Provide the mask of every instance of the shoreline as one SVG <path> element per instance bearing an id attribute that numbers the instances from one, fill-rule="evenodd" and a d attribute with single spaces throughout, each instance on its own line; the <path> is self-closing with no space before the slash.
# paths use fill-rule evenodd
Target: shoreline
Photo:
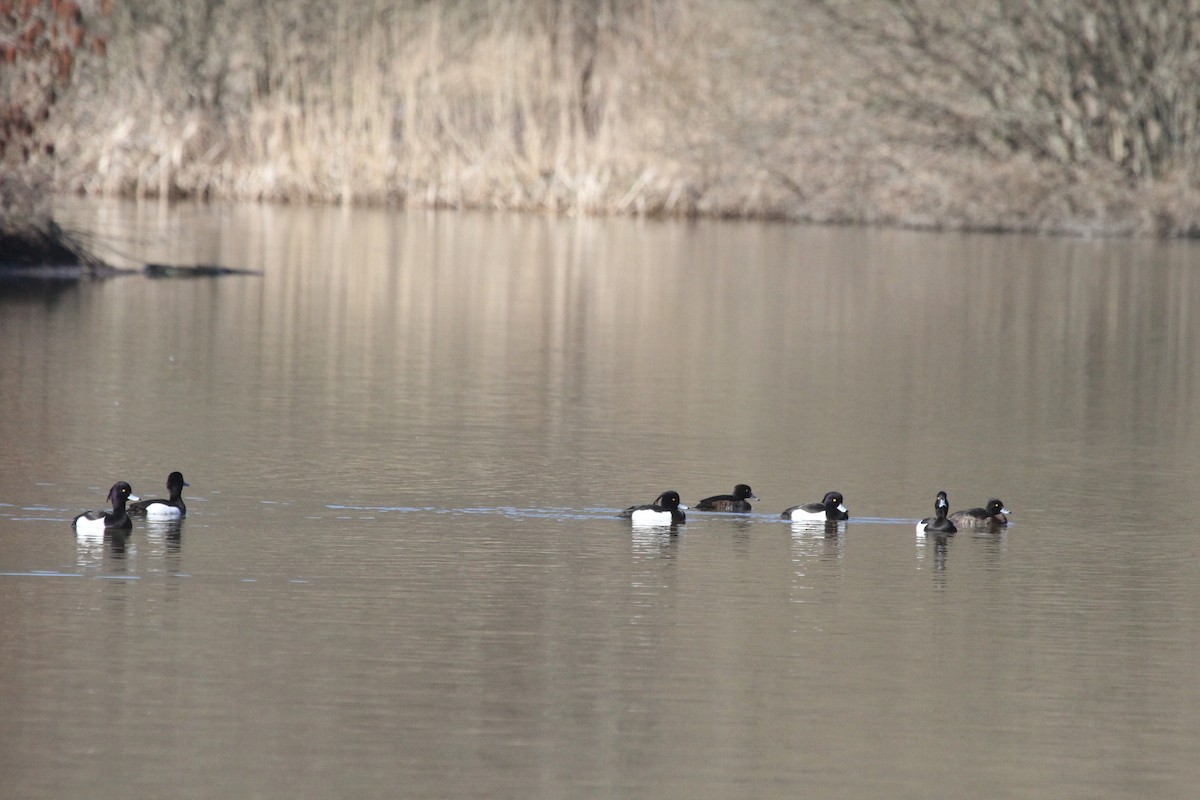
<path id="1" fill-rule="evenodd" d="M 352 203 L 333 203 L 310 199 L 271 200 L 215 197 L 206 198 L 178 197 L 166 200 L 154 197 L 91 195 L 75 192 L 68 195 L 75 202 L 144 202 L 205 205 L 228 203 L 235 204 L 359 208 L 379 210 L 524 214 L 547 217 L 621 217 L 654 220 L 718 221 L 907 230 L 919 232 L 1058 237 L 1103 240 L 1139 239 L 1184 240 L 1200 239 L 1200 229 L 1169 235 L 1077 225 L 1026 227 L 996 223 L 949 222 L 935 219 L 866 221 L 842 219 L 812 219 L 780 213 L 765 214 L 692 211 L 686 214 L 619 212 L 581 212 L 571 209 L 521 207 L 509 209 L 494 203 L 480 206 L 361 201 Z M 195 276 L 246 272 L 206 266 L 179 267 L 146 263 L 141 269 L 117 268 L 97 256 L 80 240 L 50 217 L 17 223 L 0 217 L 0 251 L 6 255 L 0 262 L 0 277 L 7 279 L 76 280 L 138 274 L 160 277 L 182 270 Z"/>

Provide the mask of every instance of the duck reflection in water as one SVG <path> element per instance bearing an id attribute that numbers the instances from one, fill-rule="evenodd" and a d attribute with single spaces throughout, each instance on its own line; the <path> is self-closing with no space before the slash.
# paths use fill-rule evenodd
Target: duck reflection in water
<path id="1" fill-rule="evenodd" d="M 793 536 L 821 534 L 827 539 L 836 539 L 842 536 L 845 530 L 845 523 L 833 520 L 812 520 L 808 521 L 795 521 L 790 524 L 790 529 Z"/>
<path id="2" fill-rule="evenodd" d="M 137 552 L 130 530 L 109 530 L 105 532 L 76 536 L 76 564 L 83 569 L 122 573 L 126 572 L 127 557 Z"/>
<path id="3" fill-rule="evenodd" d="M 633 555 L 640 558 L 675 559 L 678 554 L 679 533 L 677 529 L 673 527 L 633 526 L 631 542 Z"/>
<path id="4" fill-rule="evenodd" d="M 185 520 L 181 518 L 164 519 L 148 519 L 146 525 L 147 539 L 148 543 L 157 540 L 161 541 L 165 552 L 169 554 L 177 554 L 181 551 L 182 537 L 182 531 Z"/>
<path id="5" fill-rule="evenodd" d="M 933 558 L 932 564 L 935 572 L 941 572 L 945 570 L 947 565 L 949 541 L 954 535 L 945 533 L 931 532 L 922 537 L 917 538 L 918 558 L 923 559 L 926 552 L 932 552 Z"/>

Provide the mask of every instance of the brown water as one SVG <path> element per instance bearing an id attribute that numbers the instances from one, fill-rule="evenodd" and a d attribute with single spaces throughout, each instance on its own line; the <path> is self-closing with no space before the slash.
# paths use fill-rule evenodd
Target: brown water
<path id="1" fill-rule="evenodd" d="M 1200 471 L 1200 248 L 1188 243 L 1100 242 L 718 223 L 671 223 L 228 206 L 208 208 L 70 204 L 63 215 L 117 252 L 145 259 L 262 268 L 262 277 L 161 281 L 132 277 L 44 291 L 0 284 L 0 621 L 0 768 L 5 797 L 599 797 L 1193 797 L 1200 782 L 1200 502 L 1193 488 Z M 123 478 L 142 496 L 158 496 L 171 469 L 185 474 L 190 515 L 180 526 L 137 524 L 128 540 L 78 541 L 68 523 Z M 749 482 L 761 499 L 749 516 L 692 513 L 677 534 L 631 530 L 614 512 L 676 487 L 688 502 Z M 944 488 L 956 509 L 999 496 L 1014 513 L 1007 532 L 920 541 L 912 528 Z M 840 489 L 854 518 L 837 531 L 792 528 L 778 512 Z"/>

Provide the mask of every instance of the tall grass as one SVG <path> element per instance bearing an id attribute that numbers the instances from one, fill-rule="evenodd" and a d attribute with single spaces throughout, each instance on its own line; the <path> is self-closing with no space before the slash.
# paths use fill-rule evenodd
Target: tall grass
<path id="1" fill-rule="evenodd" d="M 74 163 L 92 167 L 74 174 L 84 190 L 152 195 L 177 194 L 336 201 L 405 202 L 442 206 L 495 206 L 600 211 L 636 206 L 639 210 L 680 211 L 683 194 L 672 198 L 669 175 L 651 173 L 654 114 L 639 106 L 652 81 L 646 53 L 672 46 L 684 23 L 675 1 L 599 2 L 394 3 L 372 0 L 360 4 L 272 3 L 210 3 L 208 16 L 148 2 L 146 12 L 118 15 L 104 91 L 115 99 L 111 124 L 100 125 L 105 135 L 70 140 Z M 119 85 L 130 74 L 142 78 Z"/>
<path id="2" fill-rule="evenodd" d="M 1013 7 L 974 0 L 845 0 L 799 3 L 780 0 L 368 0 L 352 5 L 297 0 L 127 0 L 103 20 L 108 55 L 102 65 L 77 76 L 69 103 L 60 103 L 52 118 L 56 181 L 60 187 L 98 193 L 677 215 L 701 214 L 1004 229 L 1177 234 L 1200 234 L 1197 47 L 1200 13 L 1189 0 L 1170 0 L 1175 29 L 1150 0 L 1019 0 Z"/>

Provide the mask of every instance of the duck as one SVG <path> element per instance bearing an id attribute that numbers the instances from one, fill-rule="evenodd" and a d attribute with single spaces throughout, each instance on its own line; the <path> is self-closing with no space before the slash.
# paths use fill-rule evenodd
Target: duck
<path id="1" fill-rule="evenodd" d="M 112 506 L 112 511 L 97 510 L 89 511 L 77 515 L 73 520 L 72 525 L 77 532 L 86 533 L 102 533 L 108 531 L 124 531 L 132 529 L 132 522 L 126 510 L 126 504 L 132 494 L 131 485 L 123 481 L 119 481 L 112 486 L 108 495 L 108 499 Z"/>
<path id="2" fill-rule="evenodd" d="M 622 516 L 630 519 L 634 526 L 664 526 L 682 524 L 686 523 L 686 516 L 684 511 L 688 507 L 681 504 L 681 498 L 678 492 L 674 490 L 667 490 L 658 496 L 652 504 L 633 506 L 622 512 Z"/>
<path id="3" fill-rule="evenodd" d="M 181 472 L 173 471 L 167 478 L 166 485 L 169 495 L 169 499 L 149 499 L 131 503 L 128 508 L 128 513 L 132 515 L 144 515 L 149 519 L 177 519 L 186 516 L 187 510 L 181 495 L 183 487 L 190 486 L 184 480 Z"/>
<path id="4" fill-rule="evenodd" d="M 921 534 L 928 533 L 951 534 L 957 532 L 957 526 L 947 518 L 949 507 L 947 493 L 939 490 L 935 500 L 935 516 L 922 519 L 916 526 L 917 533 Z"/>
<path id="5" fill-rule="evenodd" d="M 731 512 L 750 512 L 752 507 L 748 500 L 756 500 L 760 499 L 752 492 L 751 486 L 744 484 L 738 484 L 734 487 L 733 494 L 712 496 L 701 500 L 695 506 L 695 510 Z"/>
<path id="6" fill-rule="evenodd" d="M 831 491 L 826 493 L 822 501 L 793 506 L 785 510 L 780 517 L 784 519 L 799 522 L 826 521 L 841 521 L 849 519 L 848 511 L 844 503 L 844 496 L 839 492 Z"/>
<path id="7" fill-rule="evenodd" d="M 984 508 L 973 508 L 957 511 L 949 516 L 950 521 L 960 527 L 971 528 L 985 528 L 1004 527 L 1008 525 L 1007 513 L 1011 513 L 999 498 L 990 498 Z"/>

